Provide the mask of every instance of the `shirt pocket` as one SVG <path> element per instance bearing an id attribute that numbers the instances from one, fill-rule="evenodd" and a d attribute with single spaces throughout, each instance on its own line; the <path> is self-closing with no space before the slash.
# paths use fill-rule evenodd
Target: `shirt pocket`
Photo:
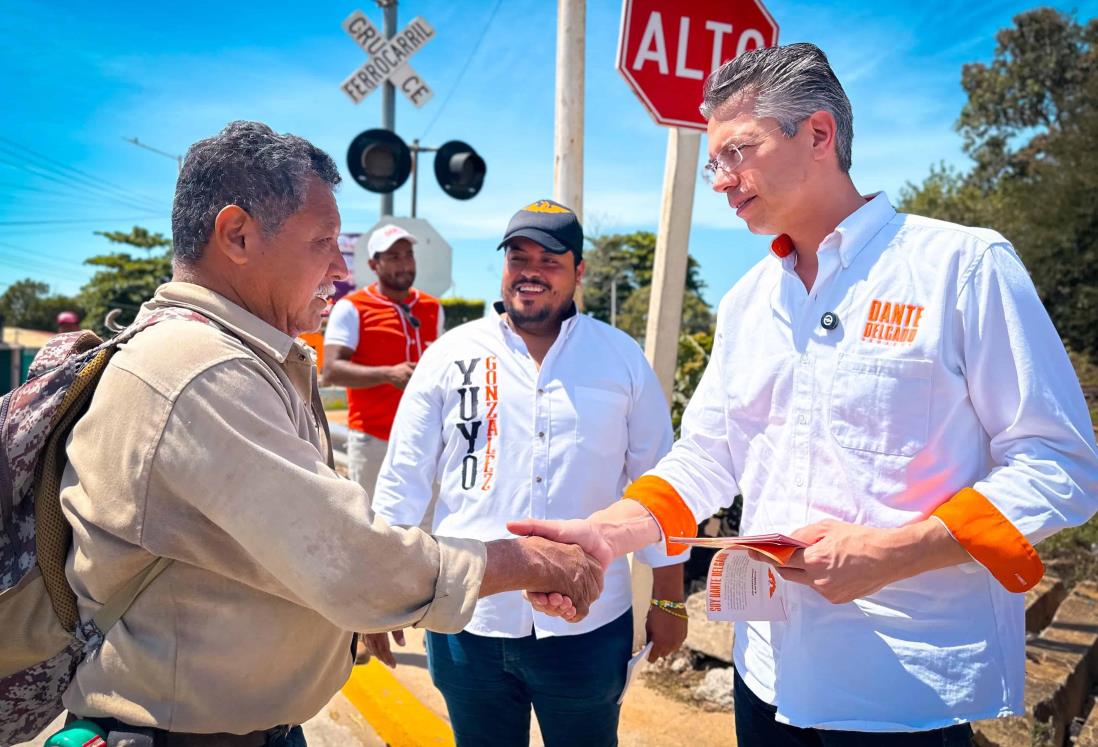
<path id="1" fill-rule="evenodd" d="M 912 457 L 925 447 L 928 438 L 933 362 L 929 360 L 879 358 L 841 354 L 833 377 L 830 401 L 830 427 L 833 438 L 844 448 L 895 456 Z"/>
<path id="2" fill-rule="evenodd" d="M 629 399 L 624 393 L 593 387 L 575 386 L 576 426 L 576 441 L 579 446 L 598 455 L 619 459 L 623 459 L 628 447 L 627 437 L 628 431 L 627 423 L 629 404 Z M 615 462 L 616 468 L 620 468 L 620 462 Z"/>

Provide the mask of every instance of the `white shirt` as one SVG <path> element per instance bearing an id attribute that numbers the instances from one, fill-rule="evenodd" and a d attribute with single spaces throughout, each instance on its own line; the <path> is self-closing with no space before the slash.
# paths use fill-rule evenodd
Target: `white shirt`
<path id="1" fill-rule="evenodd" d="M 1089 415 L 1069 360 L 1024 268 L 1010 245 L 997 233 L 897 213 L 881 193 L 840 224 L 819 246 L 819 273 L 810 292 L 794 272 L 796 254 L 767 257 L 736 284 L 720 303 L 713 356 L 683 419 L 682 438 L 651 473 L 671 483 L 698 518 L 710 515 L 739 491 L 744 495 L 742 533 L 787 532 L 826 518 L 874 527 L 897 527 L 925 518 L 957 492 L 969 486 L 984 495 L 1032 543 L 1092 515 L 1098 493 L 1098 460 Z M 789 583 L 789 619 L 783 623 L 737 623 L 733 658 L 753 693 L 777 707 L 777 719 L 797 726 L 870 731 L 921 730 L 1023 712 L 1024 654 L 1024 596 L 1007 592 L 984 567 L 972 562 L 908 578 L 856 602 L 834 606 L 809 587 Z M 829 332 L 820 322 L 826 311 L 838 316 L 839 326 Z"/>
<path id="2" fill-rule="evenodd" d="M 511 537 L 505 523 L 521 517 L 556 519 L 583 518 L 619 499 L 627 483 L 650 469 L 671 446 L 672 432 L 668 406 L 656 377 L 635 341 L 624 333 L 590 317 L 578 314 L 567 319 L 539 369 L 519 336 L 509 326 L 498 312 L 450 331 L 425 351 L 401 399 L 373 501 L 373 510 L 391 524 L 417 526 L 427 510 L 435 479 L 441 484 L 432 534 L 490 540 Z M 467 631 L 479 635 L 501 637 L 572 635 L 589 632 L 621 616 L 631 605 L 631 580 L 627 560 L 618 557 L 606 572 L 604 591 L 584 620 L 575 624 L 534 612 L 519 592 L 507 592 L 480 599 Z M 685 556 L 668 557 L 661 542 L 636 553 L 639 559 L 654 567 L 684 562 Z"/>
<path id="3" fill-rule="evenodd" d="M 358 311 L 352 302 L 346 299 L 341 299 L 334 304 L 329 316 L 324 335 L 324 345 L 328 346 L 335 345 L 341 346 L 354 350 L 358 347 L 361 323 Z M 445 331 L 445 315 L 443 306 L 440 302 L 438 317 L 438 331 L 437 336 L 441 337 Z M 405 335 L 415 332 L 405 326 Z M 404 316 L 400 315 L 403 323 Z M 391 304 L 396 308 L 395 302 Z"/>

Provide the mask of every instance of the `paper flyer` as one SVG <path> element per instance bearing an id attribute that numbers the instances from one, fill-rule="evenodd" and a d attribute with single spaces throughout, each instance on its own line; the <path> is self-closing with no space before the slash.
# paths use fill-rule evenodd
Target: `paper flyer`
<path id="1" fill-rule="evenodd" d="M 749 549 L 767 556 L 780 565 L 786 564 L 797 549 L 806 548 L 808 544 L 782 534 L 771 534 L 736 537 L 669 537 L 671 542 L 690 546 L 714 548 L 720 549 L 727 548 Z"/>
<path id="2" fill-rule="evenodd" d="M 783 591 L 784 581 L 771 565 L 765 562 L 752 560 L 742 546 L 734 546 L 723 549 L 714 556 L 709 569 L 706 598 L 708 619 L 715 621 L 781 621 L 787 619 Z"/>
<path id="3" fill-rule="evenodd" d="M 625 695 L 636 676 L 639 671 L 638 665 L 645 659 L 653 647 L 653 644 L 650 640 L 644 647 L 629 660 L 627 667 L 626 683 L 622 692 L 617 701 L 618 705 L 623 702 Z"/>

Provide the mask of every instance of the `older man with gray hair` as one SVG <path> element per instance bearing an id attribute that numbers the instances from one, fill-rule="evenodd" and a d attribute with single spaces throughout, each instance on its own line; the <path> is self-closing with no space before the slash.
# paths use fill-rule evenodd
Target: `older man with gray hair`
<path id="1" fill-rule="evenodd" d="M 341 221 L 332 192 L 341 179 L 331 157 L 300 137 L 277 134 L 261 123 L 235 121 L 218 134 L 191 146 L 178 179 L 173 215 L 174 275 L 141 310 L 138 319 L 165 307 L 188 309 L 191 317 L 161 321 L 138 334 L 113 357 L 70 442 L 61 504 L 75 534 L 67 570 L 84 620 L 158 559 L 171 560 L 108 633 L 100 650 L 80 665 L 63 701 L 71 714 L 98 722 L 113 744 L 235 746 L 304 743 L 298 724 L 316 714 L 345 682 L 352 667 L 352 631 L 381 631 L 413 625 L 454 633 L 468 624 L 478 597 L 512 589 L 566 590 L 578 619 L 601 589 L 601 569 L 577 547 L 540 540 L 482 542 L 429 536 L 418 529 L 396 529 L 373 517 L 364 489 L 333 472 L 325 418 L 319 402 L 313 356 L 294 336 L 317 328 L 334 283 L 348 274 L 337 243 Z"/>
<path id="2" fill-rule="evenodd" d="M 702 112 L 708 119 L 708 181 L 753 232 L 774 235 L 770 253 L 733 286 L 720 303 L 712 358 L 682 420 L 682 437 L 656 467 L 625 490 L 625 499 L 581 522 L 515 522 L 513 530 L 577 542 L 604 560 L 662 537 L 693 534 L 696 523 L 743 493 L 742 533 L 786 532 L 807 545 L 774 571 L 783 578 L 786 620 L 737 622 L 734 648 L 736 728 L 739 744 L 771 747 L 969 745 L 972 721 L 1023 713 L 1025 635 L 1023 596 L 1044 574 L 1034 544 L 1059 530 L 1084 521 L 1096 511 L 1098 456 L 1087 408 L 1068 356 L 1011 243 L 998 233 L 896 212 L 884 193 L 859 193 L 851 178 L 853 123 L 851 104 L 822 51 L 809 43 L 752 51 L 718 68 L 706 83 Z M 552 600 L 531 596 L 543 608 Z"/>

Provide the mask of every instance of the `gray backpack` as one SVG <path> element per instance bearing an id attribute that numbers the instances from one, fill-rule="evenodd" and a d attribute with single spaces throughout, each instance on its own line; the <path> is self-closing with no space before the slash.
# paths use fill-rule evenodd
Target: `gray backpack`
<path id="1" fill-rule="evenodd" d="M 118 592 L 89 620 L 79 620 L 76 597 L 66 578 L 65 565 L 72 539 L 71 528 L 61 511 L 60 486 L 66 462 L 66 441 L 75 423 L 86 410 L 102 374 L 118 346 L 149 326 L 172 318 L 197 321 L 216 326 L 202 315 L 187 309 L 173 307 L 156 310 L 105 342 L 89 330 L 53 336 L 34 358 L 28 382 L 0 398 L 0 632 L 0 747 L 31 740 L 63 710 L 61 699 L 80 662 L 98 649 L 106 632 L 119 620 L 136 598 L 171 561 L 160 557 Z"/>

